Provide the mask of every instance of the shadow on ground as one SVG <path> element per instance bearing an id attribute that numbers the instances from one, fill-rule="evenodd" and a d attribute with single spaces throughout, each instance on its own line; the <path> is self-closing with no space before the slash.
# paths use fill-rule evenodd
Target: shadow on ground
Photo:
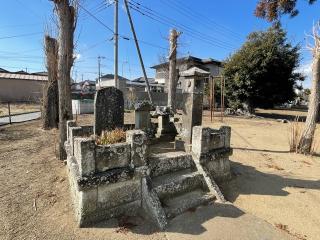
<path id="1" fill-rule="evenodd" d="M 289 153 L 290 151 L 273 150 L 263 149 L 247 148 L 239 148 L 235 147 L 232 149 L 237 150 L 243 150 L 247 151 L 260 152 L 275 153 Z"/>
<path id="2" fill-rule="evenodd" d="M 193 235 L 199 235 L 207 231 L 203 224 L 217 217 L 224 218 L 238 218 L 245 214 L 243 211 L 234 206 L 230 204 L 214 203 L 205 206 L 201 206 L 196 209 L 191 209 L 182 215 L 180 215 L 175 218 L 170 220 L 165 231 L 168 232 L 179 233 Z M 124 217 L 120 219 L 113 219 L 96 224 L 89 228 L 116 228 L 118 233 L 125 233 L 129 231 L 135 233 L 135 234 L 150 235 L 159 231 L 156 227 L 151 224 L 140 217 Z"/>
<path id="3" fill-rule="evenodd" d="M 290 121 L 294 121 L 296 117 L 296 115 L 285 114 L 269 113 L 262 113 L 256 112 L 255 114 L 258 116 L 265 118 L 278 119 L 285 119 Z M 305 116 L 299 116 L 299 121 L 301 122 L 305 122 L 306 118 Z"/>
<path id="4" fill-rule="evenodd" d="M 233 202 L 237 199 L 238 196 L 243 194 L 248 195 L 254 194 L 259 195 L 286 196 L 290 194 L 290 193 L 283 189 L 290 187 L 306 189 L 320 189 L 320 180 L 309 180 L 289 178 L 274 174 L 261 172 L 256 169 L 256 168 L 239 163 L 231 161 L 231 166 L 233 178 L 230 182 L 221 186 L 223 192 L 228 201 Z"/>

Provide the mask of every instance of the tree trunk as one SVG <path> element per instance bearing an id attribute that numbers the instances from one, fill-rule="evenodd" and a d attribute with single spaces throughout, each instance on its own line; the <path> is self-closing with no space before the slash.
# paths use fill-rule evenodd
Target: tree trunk
<path id="1" fill-rule="evenodd" d="M 57 74 L 58 68 L 57 70 L 58 64 L 58 44 L 56 39 L 46 35 L 45 38 L 45 46 L 46 62 L 48 74 L 48 81 L 45 87 L 43 97 L 42 119 L 42 123 L 43 129 L 47 130 L 54 128 L 58 128 L 59 118 L 59 110 L 58 89 Z"/>
<path id="2" fill-rule="evenodd" d="M 171 110 L 173 112 L 177 111 L 176 110 L 176 96 L 177 76 L 176 64 L 177 50 L 177 39 L 179 35 L 175 29 L 172 29 L 170 33 L 170 46 L 169 65 L 169 72 L 168 91 L 168 106 Z"/>
<path id="3" fill-rule="evenodd" d="M 313 59 L 312 72 L 312 76 L 313 74 L 311 93 L 309 99 L 309 103 L 308 112 L 304 129 L 301 136 L 297 150 L 298 153 L 309 154 L 312 149 L 312 145 L 316 128 L 316 122 L 319 115 L 319 109 L 320 87 L 320 48 L 320 44 L 315 46 L 315 51 Z"/>
<path id="4" fill-rule="evenodd" d="M 59 99 L 59 132 L 60 136 L 59 143 L 59 159 L 62 160 L 66 159 L 66 152 L 64 148 L 64 144 L 67 139 L 67 133 L 66 122 L 72 119 L 71 92 L 71 78 L 70 74 L 74 59 L 73 56 L 74 43 L 73 45 L 74 32 L 76 23 L 76 17 L 75 8 L 71 6 L 69 0 L 54 0 L 56 11 L 58 16 L 59 30 L 59 37 L 58 41 L 59 45 L 58 58 L 58 77 Z"/>

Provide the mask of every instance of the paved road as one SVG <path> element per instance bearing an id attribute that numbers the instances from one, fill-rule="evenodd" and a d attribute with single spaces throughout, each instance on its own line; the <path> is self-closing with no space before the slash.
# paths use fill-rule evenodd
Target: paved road
<path id="1" fill-rule="evenodd" d="M 34 113 L 29 113 L 17 115 L 11 117 L 11 119 L 12 123 L 16 123 L 28 121 L 37 119 L 41 117 L 41 112 L 32 112 Z M 3 125 L 5 125 L 9 123 L 9 117 L 0 117 L 0 126 Z"/>

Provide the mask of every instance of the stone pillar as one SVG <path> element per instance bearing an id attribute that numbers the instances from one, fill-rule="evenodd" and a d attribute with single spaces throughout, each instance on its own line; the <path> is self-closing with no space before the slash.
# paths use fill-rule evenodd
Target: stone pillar
<path id="1" fill-rule="evenodd" d="M 131 130 L 126 132 L 126 140 L 131 146 L 131 166 L 134 167 L 138 167 L 145 166 L 147 162 L 147 138 L 145 132 L 144 132 L 140 130 Z"/>
<path id="2" fill-rule="evenodd" d="M 151 128 L 151 122 L 150 111 L 152 110 L 152 106 L 147 102 L 141 102 L 143 103 L 136 104 L 135 107 L 135 129 L 139 129 L 143 130 Z"/>
<path id="3" fill-rule="evenodd" d="M 198 68 L 194 67 L 180 74 L 184 79 L 186 83 L 183 90 L 183 99 L 182 120 L 181 133 L 176 137 L 175 146 L 176 150 L 180 150 L 184 151 L 189 152 L 191 151 L 192 135 L 192 130 L 194 126 L 200 126 L 202 123 L 203 97 L 203 91 L 204 81 L 205 77 L 208 77 L 210 73 Z"/>
<path id="4" fill-rule="evenodd" d="M 98 90 L 96 93 L 94 103 L 94 112 L 95 118 L 94 135 L 101 135 L 102 131 L 107 130 L 113 130 L 116 128 L 123 128 L 124 124 L 124 104 L 123 93 L 118 89 L 114 87 L 109 87 Z"/>

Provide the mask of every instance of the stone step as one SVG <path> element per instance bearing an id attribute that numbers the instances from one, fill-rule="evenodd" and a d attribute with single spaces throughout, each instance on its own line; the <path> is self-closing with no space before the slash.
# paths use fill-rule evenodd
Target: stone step
<path id="1" fill-rule="evenodd" d="M 204 189 L 204 179 L 203 175 L 198 172 L 194 172 L 190 169 L 186 169 L 170 173 L 153 178 L 152 181 L 153 188 L 157 194 L 160 200 L 162 200 L 165 198 L 170 198 L 195 189 L 200 188 Z"/>
<path id="2" fill-rule="evenodd" d="M 149 165 L 151 172 L 151 177 L 154 177 L 181 170 L 190 168 L 194 167 L 194 162 L 193 162 L 191 154 L 188 154 L 184 152 L 169 152 L 167 153 L 153 154 L 148 158 Z"/>
<path id="3" fill-rule="evenodd" d="M 212 202 L 216 199 L 215 196 L 201 190 L 201 189 L 197 189 L 193 191 L 186 193 L 183 194 L 174 198 L 164 200 L 162 203 L 164 208 L 165 213 L 168 219 L 169 218 L 173 218 L 189 210 L 193 211 L 199 206 L 208 204 Z"/>

